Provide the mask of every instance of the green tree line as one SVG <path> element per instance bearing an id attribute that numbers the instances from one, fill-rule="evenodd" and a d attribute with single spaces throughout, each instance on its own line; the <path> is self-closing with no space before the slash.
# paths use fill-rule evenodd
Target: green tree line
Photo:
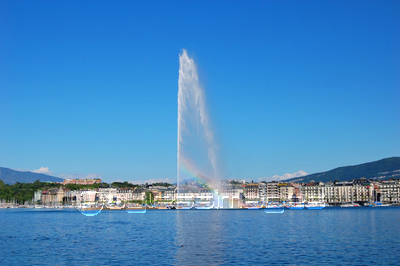
<path id="1" fill-rule="evenodd" d="M 34 192 L 40 190 L 47 190 L 47 189 L 64 187 L 73 190 L 78 190 L 82 189 L 89 188 L 93 189 L 98 188 L 102 185 L 108 185 L 107 183 L 87 185 L 83 185 L 69 184 L 66 185 L 54 183 L 42 182 L 39 179 L 32 183 L 20 183 L 18 182 L 12 185 L 6 184 L 0 179 L 0 199 L 8 201 L 15 200 L 21 204 L 22 204 L 26 201 L 32 200 L 34 196 Z"/>

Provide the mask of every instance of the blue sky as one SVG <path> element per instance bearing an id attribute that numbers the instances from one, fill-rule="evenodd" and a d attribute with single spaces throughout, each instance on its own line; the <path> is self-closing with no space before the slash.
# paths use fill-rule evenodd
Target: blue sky
<path id="1" fill-rule="evenodd" d="M 176 179 L 177 96 L 178 88 L 179 53 L 185 48 L 197 64 L 201 83 L 206 92 L 209 111 L 218 139 L 220 156 L 226 178 L 257 180 L 302 170 L 311 173 L 329 170 L 335 167 L 362 163 L 400 155 L 400 1 L 6 1 L 0 1 L 0 166 L 26 170 L 36 170 L 43 167 L 54 176 L 71 177 L 101 176 L 105 181 L 122 180 L 139 181 Z"/>

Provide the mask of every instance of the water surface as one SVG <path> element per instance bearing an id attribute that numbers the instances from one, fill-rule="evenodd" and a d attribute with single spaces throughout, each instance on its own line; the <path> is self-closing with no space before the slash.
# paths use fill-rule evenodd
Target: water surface
<path id="1" fill-rule="evenodd" d="M 261 210 L 187 210 L 183 211 L 169 210 L 148 211 L 143 214 L 129 214 L 124 211 L 102 211 L 99 215 L 88 217 L 75 210 L 40 210 L 24 209 L 0 210 L 0 265 L 51 264 L 107 264 L 174 265 L 285 264 L 295 265 L 320 264 L 371 265 L 375 264 L 400 265 L 400 207 L 382 207 L 380 208 L 326 208 L 322 210 L 286 210 L 281 214 L 267 214 Z"/>

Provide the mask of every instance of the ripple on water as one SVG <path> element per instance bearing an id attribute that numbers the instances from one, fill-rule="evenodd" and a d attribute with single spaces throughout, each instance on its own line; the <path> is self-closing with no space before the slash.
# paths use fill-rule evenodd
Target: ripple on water
<path id="1" fill-rule="evenodd" d="M 278 216 L 268 216 L 261 211 L 150 211 L 142 215 L 130 215 L 119 211 L 102 213 L 94 217 L 86 217 L 74 211 L 27 211 L 0 210 L 0 261 L 0 265 L 19 264 L 115 264 L 212 265 L 287 264 L 294 265 L 319 264 L 396 265 L 400 260 L 400 230 L 397 225 L 400 218 L 400 208 L 388 208 L 384 210 L 375 208 L 360 208 L 354 211 L 337 208 L 330 208 L 319 212 L 295 211 L 286 211 Z"/>

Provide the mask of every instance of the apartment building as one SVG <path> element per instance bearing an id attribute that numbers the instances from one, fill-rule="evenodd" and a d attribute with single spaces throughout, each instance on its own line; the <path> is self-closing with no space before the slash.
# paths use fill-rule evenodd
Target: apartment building
<path id="1" fill-rule="evenodd" d="M 388 202 L 392 203 L 396 202 L 400 202 L 399 196 L 400 194 L 400 185 L 399 180 L 389 180 L 387 181 L 382 181 L 380 185 L 379 184 L 380 196 L 380 200 L 383 202 Z"/>
<path id="2" fill-rule="evenodd" d="M 259 184 L 257 183 L 250 183 L 245 185 L 244 189 L 243 189 L 246 202 L 258 203 L 259 199 L 260 201 L 259 194 Z"/>
<path id="3" fill-rule="evenodd" d="M 280 196 L 280 191 L 279 182 L 275 181 L 270 182 L 266 183 L 266 197 L 268 202 L 279 201 L 281 197 Z"/>
<path id="4" fill-rule="evenodd" d="M 280 198 L 284 201 L 290 201 L 294 202 L 296 200 L 292 200 L 298 197 L 295 194 L 295 190 L 293 185 L 289 183 L 280 183 L 279 186 L 279 194 Z"/>

